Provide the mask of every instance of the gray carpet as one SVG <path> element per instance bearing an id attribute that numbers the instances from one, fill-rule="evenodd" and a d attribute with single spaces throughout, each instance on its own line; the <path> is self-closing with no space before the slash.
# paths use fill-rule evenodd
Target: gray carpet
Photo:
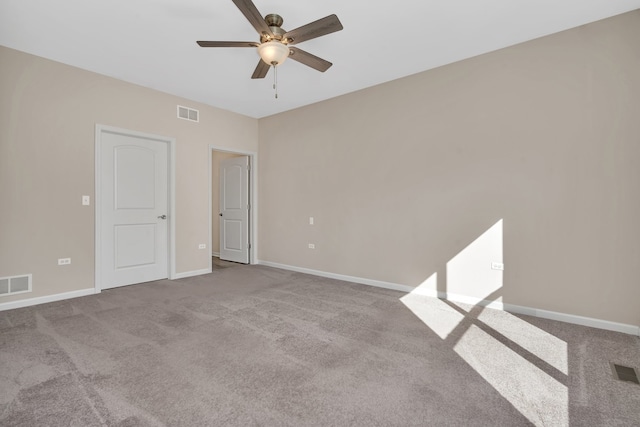
<path id="1" fill-rule="evenodd" d="M 415 296 L 259 266 L 216 268 L 212 274 L 174 281 L 161 281 L 110 290 L 96 295 L 0 313 L 0 425 L 5 426 L 181 426 L 308 426 L 525 426 L 529 425 L 640 426 L 640 386 L 612 379 L 609 361 L 640 367 L 640 338 L 631 336 Z"/>

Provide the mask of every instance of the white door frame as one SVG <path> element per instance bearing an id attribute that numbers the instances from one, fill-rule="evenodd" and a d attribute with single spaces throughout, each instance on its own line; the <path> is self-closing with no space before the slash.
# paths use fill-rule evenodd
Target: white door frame
<path id="1" fill-rule="evenodd" d="M 102 289 L 101 276 L 101 219 L 101 209 L 102 205 L 101 198 L 101 184 L 102 180 L 101 159 L 101 137 L 103 133 L 113 133 L 147 139 L 165 143 L 168 145 L 168 169 L 167 173 L 168 181 L 168 195 L 167 199 L 168 207 L 168 232 L 167 236 L 168 276 L 169 279 L 175 279 L 176 274 L 175 263 L 175 171 L 175 138 L 134 131 L 100 124 L 96 124 L 95 133 L 95 195 L 94 199 L 95 219 L 95 292 L 100 293 Z"/>
<path id="2" fill-rule="evenodd" d="M 258 237 L 257 217 L 258 211 L 258 187 L 257 183 L 258 169 L 258 153 L 253 151 L 237 150 L 213 145 L 209 145 L 208 155 L 209 163 L 208 195 L 209 201 L 209 245 L 212 241 L 212 207 L 212 183 L 213 179 L 212 172 L 212 152 L 216 151 L 229 153 L 248 156 L 250 168 L 249 179 L 249 198 L 251 207 L 249 218 L 249 242 L 251 246 L 249 250 L 249 264 L 253 264 L 257 263 L 258 257 L 257 249 Z"/>

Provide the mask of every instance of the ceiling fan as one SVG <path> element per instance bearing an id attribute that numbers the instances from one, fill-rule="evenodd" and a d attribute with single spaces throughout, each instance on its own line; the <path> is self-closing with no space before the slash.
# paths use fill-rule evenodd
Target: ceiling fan
<path id="1" fill-rule="evenodd" d="M 331 67 L 332 63 L 298 48 L 293 45 L 338 31 L 342 30 L 343 26 L 335 14 L 320 19 L 290 31 L 286 31 L 282 28 L 283 18 L 276 14 L 267 14 L 264 19 L 251 0 L 233 0 L 234 3 L 260 35 L 260 42 L 216 41 L 196 41 L 200 47 L 249 47 L 256 48 L 261 58 L 251 77 L 253 79 L 260 79 L 265 77 L 271 66 L 275 67 L 282 64 L 288 57 L 310 67 L 322 72 Z"/>

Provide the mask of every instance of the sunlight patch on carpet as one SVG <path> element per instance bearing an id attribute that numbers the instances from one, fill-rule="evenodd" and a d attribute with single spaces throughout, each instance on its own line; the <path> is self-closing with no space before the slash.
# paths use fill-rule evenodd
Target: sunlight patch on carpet
<path id="1" fill-rule="evenodd" d="M 517 354 L 474 325 L 471 326 L 454 347 L 455 352 L 461 357 L 496 390 L 535 425 L 540 426 L 552 425 L 557 426 L 568 426 L 568 392 L 566 387 L 540 369 Z"/>
<path id="2" fill-rule="evenodd" d="M 503 266 L 503 221 L 499 220 L 446 263 L 446 279 L 439 283 L 436 272 L 400 300 L 408 309 L 444 341 L 451 345 L 452 350 L 458 355 L 517 410 L 536 426 L 565 426 L 569 425 L 567 376 L 568 372 L 568 355 L 566 342 L 505 311 L 490 310 L 485 307 L 503 308 L 503 270 L 493 268 L 496 263 Z"/>

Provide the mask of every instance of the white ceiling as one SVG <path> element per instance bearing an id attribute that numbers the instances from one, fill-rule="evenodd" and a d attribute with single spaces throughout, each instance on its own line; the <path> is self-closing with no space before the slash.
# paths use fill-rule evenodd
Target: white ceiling
<path id="1" fill-rule="evenodd" d="M 298 47 L 334 63 L 327 72 L 321 73 L 292 60 L 286 62 L 278 69 L 279 99 L 274 98 L 272 69 L 264 80 L 249 79 L 259 59 L 253 48 L 199 48 L 195 40 L 258 41 L 257 33 L 230 0 L 0 0 L 0 44 L 12 48 L 256 118 L 263 117 L 313 103 L 535 38 L 640 8 L 640 0 L 404 0 L 382 1 L 356 0 L 253 0 L 261 14 L 278 13 L 284 18 L 283 28 L 290 30 L 333 13 L 337 14 L 344 27 L 342 31 L 302 43 Z"/>

